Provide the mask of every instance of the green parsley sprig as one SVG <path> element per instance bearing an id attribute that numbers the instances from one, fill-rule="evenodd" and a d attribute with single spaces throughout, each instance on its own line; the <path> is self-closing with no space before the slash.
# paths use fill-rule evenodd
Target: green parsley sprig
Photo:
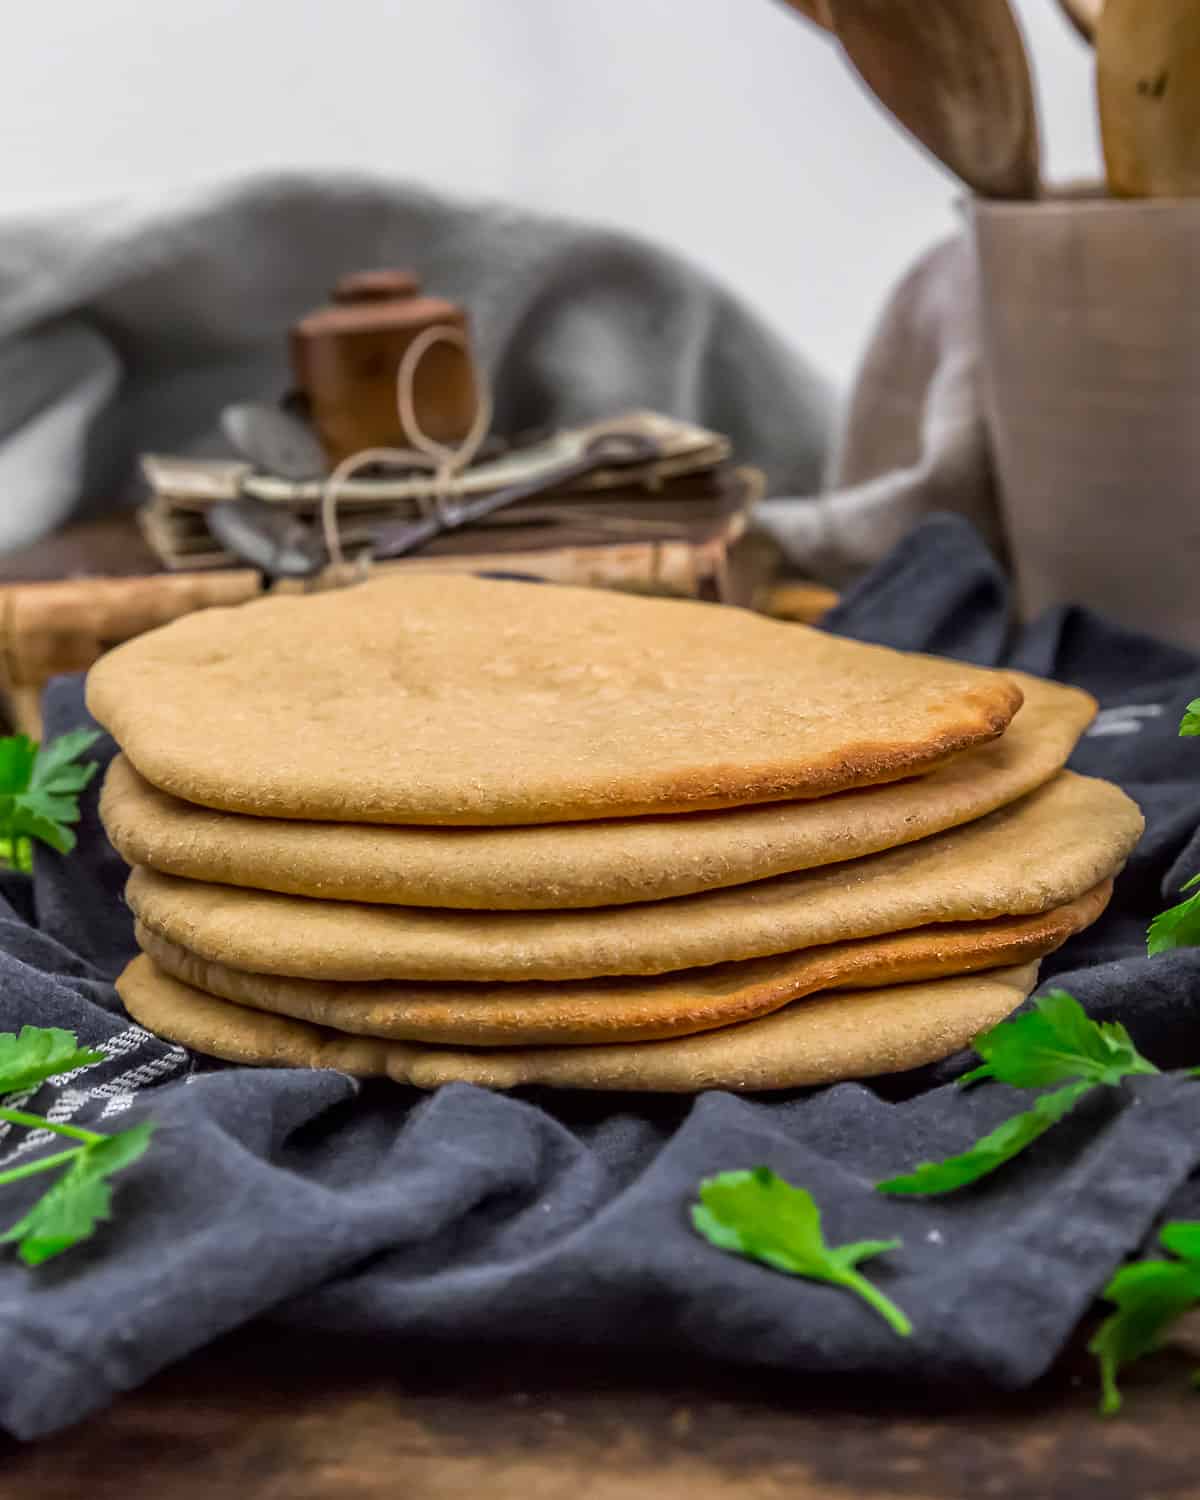
<path id="1" fill-rule="evenodd" d="M 1150 957 L 1175 948 L 1200 945 L 1200 890 L 1194 895 L 1160 913 L 1150 924 L 1147 935 L 1147 952 Z M 1200 697 L 1188 704 L 1180 724 L 1179 733 L 1181 737 L 1200 736 Z M 1183 884 L 1182 891 L 1193 890 L 1200 882 L 1200 874 Z"/>
<path id="2" fill-rule="evenodd" d="M 1073 997 L 1059 989 L 1037 999 L 1032 1010 L 983 1032 L 974 1042 L 982 1063 L 959 1081 L 965 1086 L 993 1079 L 1024 1090 L 1052 1087 L 1026 1111 L 1004 1122 L 966 1151 L 940 1162 L 919 1164 L 911 1173 L 876 1184 L 877 1190 L 888 1195 L 923 1196 L 953 1192 L 987 1176 L 1041 1136 L 1093 1089 L 1118 1086 L 1133 1076 L 1158 1075 L 1160 1070 L 1139 1052 L 1123 1025 L 1092 1021 Z M 912 1331 L 907 1317 L 856 1269 L 860 1261 L 899 1247 L 900 1240 L 866 1241 L 835 1248 L 824 1245 L 818 1209 L 810 1194 L 761 1167 L 752 1171 L 730 1172 L 704 1181 L 691 1217 L 696 1230 L 718 1248 L 764 1262 L 778 1270 L 840 1286 L 861 1296 L 901 1335 Z M 1116 1378 L 1120 1368 L 1157 1347 L 1171 1323 L 1200 1300 L 1200 1223 L 1178 1222 L 1166 1225 L 1160 1239 L 1176 1258 L 1127 1264 L 1112 1277 L 1102 1295 L 1116 1305 L 1087 1347 L 1100 1360 L 1104 1413 L 1116 1412 L 1121 1404 Z"/>
<path id="3" fill-rule="evenodd" d="M 702 1181 L 699 1190 L 700 1202 L 692 1207 L 692 1222 L 697 1232 L 719 1249 L 754 1259 L 785 1273 L 833 1284 L 855 1293 L 879 1313 L 898 1336 L 908 1337 L 912 1327 L 906 1315 L 856 1269 L 861 1262 L 900 1247 L 898 1239 L 863 1241 L 835 1247 L 825 1245 L 818 1207 L 810 1193 L 789 1183 L 764 1166 L 752 1170 L 728 1172 Z"/>
<path id="4" fill-rule="evenodd" d="M 97 763 L 78 760 L 99 738 L 99 731 L 77 730 L 63 735 L 41 747 L 26 734 L 0 738 L 0 861 L 25 872 L 32 869 L 32 840 L 37 840 L 64 854 L 73 850 L 76 840 L 72 827 L 80 818 L 79 795 L 97 773 Z"/>
<path id="5" fill-rule="evenodd" d="M 1028 1109 L 1008 1119 L 964 1151 L 939 1162 L 921 1162 L 911 1172 L 876 1183 L 877 1191 L 890 1196 L 928 1196 L 955 1192 L 991 1174 L 1029 1147 L 1096 1089 L 1117 1087 L 1133 1076 L 1159 1074 L 1155 1065 L 1139 1053 L 1123 1025 L 1092 1022 L 1072 995 L 1057 989 L 1035 1000 L 1032 1010 L 983 1032 L 973 1043 L 983 1061 L 959 1081 L 964 1087 L 991 1079 L 1019 1089 L 1045 1089 Z M 899 1246 L 899 1240 L 871 1241 L 834 1248 L 824 1245 L 817 1206 L 809 1194 L 762 1169 L 726 1173 L 700 1184 L 701 1202 L 692 1209 L 694 1228 L 716 1246 L 794 1274 L 842 1286 L 867 1300 L 902 1335 L 911 1331 L 907 1317 L 855 1269 L 860 1261 Z M 1125 1365 L 1158 1347 L 1172 1322 L 1200 1301 L 1200 1222 L 1175 1221 L 1162 1228 L 1161 1244 L 1174 1258 L 1133 1262 L 1116 1271 L 1101 1295 L 1115 1306 L 1087 1347 L 1099 1360 L 1103 1393 L 1101 1410 L 1108 1415 L 1121 1407 L 1116 1375 Z M 1182 887 L 1195 894 L 1155 918 L 1146 937 L 1150 956 L 1179 946 L 1200 946 L 1200 873 Z M 1200 698 L 1188 704 L 1179 729 L 1180 736 L 1200 736 Z"/>
<path id="6" fill-rule="evenodd" d="M 933 1196 L 953 1192 L 979 1181 L 1018 1155 L 1067 1115 L 1093 1086 L 1087 1082 L 1079 1081 L 1040 1097 L 1030 1109 L 1006 1120 L 963 1152 L 938 1162 L 921 1162 L 908 1173 L 880 1182 L 876 1186 L 880 1193 L 898 1196 Z"/>
<path id="7" fill-rule="evenodd" d="M 110 1217 L 111 1195 L 108 1179 L 136 1160 L 146 1151 L 154 1126 L 150 1120 L 110 1136 L 0 1104 L 0 1119 L 31 1130 L 44 1130 L 76 1143 L 62 1151 L 0 1172 L 0 1186 L 61 1167 L 67 1168 L 27 1212 L 0 1237 L 0 1243 L 16 1243 L 19 1257 L 29 1266 L 41 1264 L 93 1235 L 99 1223 Z M 20 1033 L 0 1033 L 0 1096 L 29 1091 L 46 1080 L 105 1059 L 104 1052 L 78 1048 L 76 1035 L 63 1029 L 25 1026 Z"/>
<path id="8" fill-rule="evenodd" d="M 1160 913 L 1151 922 L 1147 935 L 1147 953 L 1151 956 L 1176 948 L 1200 945 L 1200 891 Z M 1183 892 L 1200 885 L 1200 874 L 1188 880 L 1181 888 Z"/>
<path id="9" fill-rule="evenodd" d="M 1159 1347 L 1169 1326 L 1200 1299 L 1200 1222 L 1177 1221 L 1166 1224 L 1159 1235 L 1162 1245 L 1179 1259 L 1141 1261 L 1125 1265 L 1114 1275 L 1101 1295 L 1116 1306 L 1097 1331 L 1087 1348 L 1099 1359 L 1103 1391 L 1101 1410 L 1106 1415 L 1116 1414 L 1123 1402 L 1116 1381 L 1120 1368 Z"/>
<path id="10" fill-rule="evenodd" d="M 936 1163 L 922 1162 L 911 1172 L 876 1184 L 879 1192 L 895 1195 L 926 1196 L 952 1192 L 980 1180 L 1019 1154 L 1074 1108 L 1095 1087 L 1115 1087 L 1129 1076 L 1158 1073 L 1158 1069 L 1138 1052 L 1124 1027 L 1117 1023 L 1095 1023 L 1070 994 L 1055 989 L 1036 1000 L 1034 1010 L 998 1024 L 975 1039 L 974 1048 L 985 1061 L 959 1081 L 963 1086 L 990 1079 L 1021 1089 L 1065 1085 L 1040 1097 L 1030 1109 L 1009 1119 L 964 1152 Z"/>

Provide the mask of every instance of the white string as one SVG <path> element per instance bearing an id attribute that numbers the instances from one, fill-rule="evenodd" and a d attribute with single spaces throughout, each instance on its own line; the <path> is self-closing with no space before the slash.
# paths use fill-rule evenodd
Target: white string
<path id="1" fill-rule="evenodd" d="M 426 468 L 432 471 L 432 506 L 439 511 L 453 492 L 453 479 L 473 461 L 490 432 L 494 408 L 490 390 L 481 370 L 475 373 L 477 400 L 472 424 L 463 440 L 456 447 L 439 443 L 421 429 L 415 406 L 415 376 L 422 357 L 439 342 L 458 347 L 469 360 L 470 350 L 463 332 L 447 325 L 437 325 L 422 331 L 407 349 L 397 371 L 397 408 L 401 429 L 410 446 L 397 448 L 383 447 L 365 449 L 339 462 L 322 487 L 320 512 L 324 541 L 332 565 L 339 567 L 346 563 L 337 525 L 337 507 L 347 481 L 363 469 L 379 462 Z"/>

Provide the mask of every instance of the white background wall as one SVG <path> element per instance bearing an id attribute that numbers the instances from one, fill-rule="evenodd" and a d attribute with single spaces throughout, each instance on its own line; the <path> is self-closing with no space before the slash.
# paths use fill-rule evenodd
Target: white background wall
<path id="1" fill-rule="evenodd" d="M 174 185 L 255 166 L 351 165 L 635 228 L 688 252 L 739 289 L 836 378 L 846 380 L 887 287 L 916 253 L 953 223 L 954 182 L 905 140 L 862 91 L 830 42 L 773 0 L 53 0 L 6 0 L 0 44 L 0 212 L 123 189 Z M 1099 161 L 1089 52 L 1069 31 L 1052 0 L 1017 0 L 1037 69 L 1050 176 L 1094 175 Z"/>

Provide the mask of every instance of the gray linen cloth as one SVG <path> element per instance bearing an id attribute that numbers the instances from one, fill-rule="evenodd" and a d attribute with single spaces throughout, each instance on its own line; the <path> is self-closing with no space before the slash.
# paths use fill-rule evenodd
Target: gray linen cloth
<path id="1" fill-rule="evenodd" d="M 968 519 L 1000 555 L 1004 549 L 979 370 L 978 299 L 975 264 L 967 237 L 957 236 L 934 247 L 897 283 L 876 325 L 839 424 L 824 493 L 803 503 L 778 493 L 759 507 L 758 524 L 797 569 L 834 585 L 844 584 L 881 560 L 920 521 L 934 512 L 954 512 Z"/>
<path id="2" fill-rule="evenodd" d="M 137 455 L 143 449 L 197 453 L 220 451 L 216 420 L 224 403 L 276 398 L 289 386 L 285 331 L 292 320 L 322 302 L 341 273 L 394 264 L 417 270 L 428 290 L 468 304 L 479 353 L 495 384 L 499 432 L 579 421 L 640 404 L 728 432 L 741 459 L 766 469 L 773 492 L 804 496 L 818 491 L 833 406 L 826 382 L 734 298 L 689 263 L 628 236 L 496 205 L 458 203 L 405 183 L 343 175 L 268 175 L 177 194 L 0 217 L 0 552 L 31 543 L 68 520 L 131 502 L 138 494 Z"/>

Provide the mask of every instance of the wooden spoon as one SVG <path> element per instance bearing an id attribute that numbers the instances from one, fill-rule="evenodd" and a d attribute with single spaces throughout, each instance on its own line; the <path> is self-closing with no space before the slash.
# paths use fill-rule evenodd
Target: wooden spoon
<path id="1" fill-rule="evenodd" d="M 785 0 L 785 2 L 815 24 L 829 31 L 833 30 L 833 21 L 830 5 L 830 0 Z"/>
<path id="2" fill-rule="evenodd" d="M 1094 41 L 1096 31 L 1104 5 L 1104 0 L 1059 0 L 1061 9 L 1081 37 L 1090 42 Z"/>
<path id="3" fill-rule="evenodd" d="M 1030 69 L 1022 36 L 1007 0 L 828 0 L 836 33 L 854 67 L 874 93 L 916 139 L 978 194 L 996 198 L 1029 199 L 1037 197 L 1039 181 L 1039 141 Z"/>
<path id="4" fill-rule="evenodd" d="M 1117 196 L 1200 196 L 1200 2 L 1192 0 L 1106 0 L 1096 35 L 1097 73 L 1102 138 L 1110 191 Z"/>

